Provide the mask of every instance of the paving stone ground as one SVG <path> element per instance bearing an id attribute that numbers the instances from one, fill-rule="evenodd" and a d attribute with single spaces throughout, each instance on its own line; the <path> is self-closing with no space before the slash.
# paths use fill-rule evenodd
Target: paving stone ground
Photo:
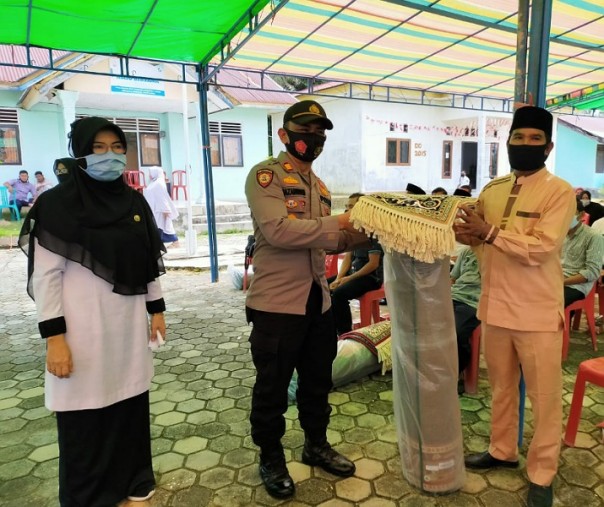
<path id="1" fill-rule="evenodd" d="M 255 374 L 247 340 L 249 330 L 244 317 L 244 294 L 232 288 L 224 272 L 219 283 L 211 284 L 208 272 L 171 270 L 162 279 L 167 304 L 168 344 L 155 355 L 155 375 L 151 391 L 152 445 L 158 489 L 152 505 L 177 507 L 273 505 L 338 507 L 343 506 L 378 507 L 410 506 L 511 507 L 524 505 L 528 485 L 521 457 L 521 469 L 468 473 L 464 488 L 458 493 L 437 497 L 425 494 L 410 486 L 402 476 L 393 421 L 391 376 L 377 374 L 334 390 L 329 397 L 333 408 L 328 440 L 357 463 L 357 474 L 344 480 L 301 464 L 303 437 L 294 405 L 287 412 L 287 430 L 284 442 L 289 468 L 297 486 L 295 498 L 284 502 L 273 499 L 264 492 L 257 470 L 258 453 L 249 436 L 250 396 Z M 0 250 L 0 434 L 0 505 L 7 507 L 56 507 L 58 465 L 55 417 L 43 407 L 44 342 L 38 337 L 34 305 L 25 292 L 26 257 L 17 250 Z M 555 482 L 555 506 L 592 507 L 604 505 L 604 449 L 601 432 L 595 425 L 604 419 L 604 389 L 588 385 L 576 448 L 563 447 L 558 477 Z M 465 450 L 482 451 L 488 443 L 490 402 L 486 372 L 482 369 L 478 395 L 461 397 Z M 573 333 L 569 358 L 564 364 L 565 411 L 567 415 L 578 363 L 595 355 L 583 330 Z M 532 432 L 532 415 L 527 409 L 523 453 L 525 457 Z"/>

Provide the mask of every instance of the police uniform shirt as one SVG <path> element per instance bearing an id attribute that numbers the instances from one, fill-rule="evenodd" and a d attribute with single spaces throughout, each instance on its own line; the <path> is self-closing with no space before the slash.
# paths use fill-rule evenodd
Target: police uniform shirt
<path id="1" fill-rule="evenodd" d="M 270 158 L 253 167 L 246 180 L 245 191 L 251 213 L 256 241 L 253 261 L 254 267 L 254 276 L 247 294 L 246 306 L 259 311 L 305 315 L 306 303 L 313 281 L 322 287 L 323 300 L 322 311 L 327 311 L 332 304 L 325 276 L 325 250 L 344 251 L 367 241 L 365 234 L 339 231 L 338 218 L 331 215 L 331 195 L 324 183 L 311 171 L 307 174 L 299 173 L 290 162 L 287 153 L 281 152 L 277 158 Z"/>

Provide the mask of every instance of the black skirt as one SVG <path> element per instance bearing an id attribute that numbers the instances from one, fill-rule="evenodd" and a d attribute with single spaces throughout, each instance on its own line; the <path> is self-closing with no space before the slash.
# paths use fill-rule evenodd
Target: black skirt
<path id="1" fill-rule="evenodd" d="M 155 483 L 152 467 L 150 434 L 149 395 L 148 391 L 139 395 L 100 409 L 57 412 L 59 455 L 59 495 L 61 507 L 112 507 L 129 496 L 144 497 L 154 489 Z"/>

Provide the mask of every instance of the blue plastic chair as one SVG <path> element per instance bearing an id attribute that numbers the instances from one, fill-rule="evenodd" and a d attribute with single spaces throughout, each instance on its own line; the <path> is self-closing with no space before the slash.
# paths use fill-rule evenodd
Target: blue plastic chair
<path id="1" fill-rule="evenodd" d="M 11 215 L 16 221 L 20 220 L 20 213 L 18 208 L 16 204 L 16 200 L 13 192 L 13 200 L 11 203 L 10 201 L 8 189 L 2 185 L 0 188 L 0 214 L 2 209 L 7 208 L 10 210 Z"/>

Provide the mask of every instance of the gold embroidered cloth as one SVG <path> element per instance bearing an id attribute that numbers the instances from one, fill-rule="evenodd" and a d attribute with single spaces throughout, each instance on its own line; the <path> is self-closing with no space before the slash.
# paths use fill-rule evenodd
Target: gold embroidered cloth
<path id="1" fill-rule="evenodd" d="M 455 248 L 455 236 L 452 228 L 459 204 L 464 203 L 474 205 L 477 199 L 452 196 L 411 195 L 404 193 L 373 193 L 361 197 L 352 210 L 351 219 L 356 228 L 362 228 L 367 232 L 377 236 L 382 247 L 387 251 L 395 251 L 409 255 L 420 261 L 431 263 L 452 253 Z"/>

